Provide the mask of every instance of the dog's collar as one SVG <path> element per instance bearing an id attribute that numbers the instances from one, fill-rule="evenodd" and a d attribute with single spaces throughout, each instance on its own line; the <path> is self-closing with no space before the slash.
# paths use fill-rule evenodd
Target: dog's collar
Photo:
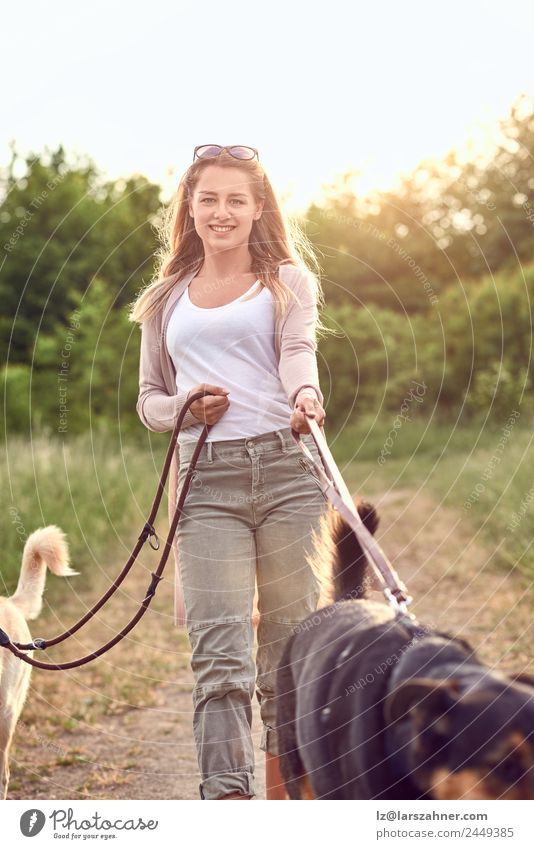
<path id="1" fill-rule="evenodd" d="M 411 638 L 405 647 L 400 658 L 391 671 L 388 682 L 388 689 L 392 690 L 396 686 L 405 678 L 413 677 L 414 670 L 409 668 L 417 659 L 413 657 L 428 647 L 428 643 L 434 641 L 445 642 L 447 646 L 447 659 L 437 664 L 433 662 L 432 671 L 432 677 L 438 673 L 440 678 L 446 678 L 453 675 L 455 676 L 470 677 L 472 673 L 472 661 L 475 656 L 472 648 L 466 641 L 453 637 L 449 633 L 442 632 L 420 625 L 417 621 L 402 613 L 397 613 L 395 621 L 407 630 Z M 418 668 L 419 674 L 423 674 L 421 669 L 416 666 L 416 672 Z M 478 667 L 476 663 L 473 668 Z"/>
<path id="2" fill-rule="evenodd" d="M 422 625 L 415 619 L 403 612 L 398 611 L 395 615 L 395 621 L 402 625 L 416 637 L 422 637 L 431 633 L 430 629 Z"/>
<path id="3" fill-rule="evenodd" d="M 398 624 L 402 625 L 409 633 L 410 639 L 406 646 L 400 659 L 394 667 L 389 678 L 389 688 L 395 687 L 399 678 L 402 674 L 407 655 L 423 638 L 432 636 L 432 631 L 428 628 L 426 628 L 406 614 L 398 612 L 394 621 Z"/>

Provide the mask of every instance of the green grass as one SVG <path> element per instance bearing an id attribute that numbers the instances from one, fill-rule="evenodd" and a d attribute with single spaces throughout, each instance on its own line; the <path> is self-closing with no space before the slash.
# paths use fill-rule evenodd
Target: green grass
<path id="1" fill-rule="evenodd" d="M 385 441 L 392 427 L 392 419 L 371 420 L 364 418 L 350 429 L 345 429 L 339 437 L 327 430 L 329 444 L 351 490 L 370 496 L 408 489 L 415 490 L 422 488 L 444 505 L 457 509 L 463 521 L 469 522 L 473 533 L 478 532 L 492 549 L 497 549 L 496 559 L 506 570 L 515 569 L 529 581 L 534 580 L 534 491 L 532 473 L 534 462 L 534 435 L 529 417 L 524 414 L 515 419 L 485 422 L 481 420 L 459 425 L 444 421 L 430 422 L 418 418 L 399 427 L 389 454 L 383 462 L 379 462 Z"/>
<path id="2" fill-rule="evenodd" d="M 339 431 L 327 424 L 326 432 L 329 445 L 351 489 L 368 496 L 399 490 L 423 488 L 444 505 L 458 509 L 460 515 L 494 547 L 499 546 L 498 557 L 507 569 L 516 568 L 530 581 L 534 576 L 534 555 L 530 549 L 534 534 L 534 494 L 531 470 L 534 464 L 533 435 L 526 413 L 521 415 L 506 437 L 503 432 L 506 421 L 459 423 L 418 418 L 415 411 L 411 420 L 394 429 L 394 416 L 362 417 L 352 426 Z M 30 441 L 10 437 L 3 460 L 1 502 L 3 554 L 0 566 L 0 594 L 13 592 L 19 573 L 23 544 L 30 532 L 48 524 L 57 524 L 67 533 L 73 567 L 82 574 L 76 579 L 80 588 L 90 586 L 95 570 L 114 578 L 128 558 L 143 525 L 154 496 L 170 435 L 150 435 L 152 450 L 129 442 L 121 445 L 111 432 L 73 437 L 67 442 L 38 435 Z M 51 601 L 66 590 L 62 581 L 48 581 L 46 592 Z M 158 531 L 166 528 L 166 498 L 160 508 Z M 379 462 L 388 434 L 393 434 L 389 451 Z"/>
<path id="3" fill-rule="evenodd" d="M 0 595 L 14 592 L 18 578 L 24 544 L 28 536 L 36 529 L 51 524 L 57 525 L 66 533 L 72 568 L 81 573 L 75 580 L 77 590 L 91 586 L 95 573 L 105 572 L 114 578 L 128 559 L 146 519 L 155 494 L 168 442 L 160 439 L 154 442 L 155 448 L 153 454 L 133 443 L 121 444 L 111 434 L 101 433 L 75 436 L 64 442 L 56 437 L 34 436 L 30 441 L 10 435 L 2 461 L 2 479 L 4 483 L 0 493 L 0 510 L 3 547 L 0 569 Z M 156 520 L 157 530 L 165 531 L 167 511 L 165 495 Z M 48 580 L 45 592 L 52 599 L 66 582 L 60 580 Z"/>

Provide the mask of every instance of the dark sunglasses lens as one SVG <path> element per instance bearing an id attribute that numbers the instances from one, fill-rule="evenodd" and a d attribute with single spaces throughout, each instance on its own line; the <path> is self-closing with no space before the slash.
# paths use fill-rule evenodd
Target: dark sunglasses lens
<path id="1" fill-rule="evenodd" d="M 238 159 L 251 159 L 255 157 L 255 152 L 252 148 L 245 146 L 234 146 L 228 149 L 231 155 Z"/>
<path id="2" fill-rule="evenodd" d="M 216 145 L 204 145 L 206 146 L 199 147 L 196 153 L 198 158 L 206 158 L 215 157 L 219 155 L 223 147 Z"/>

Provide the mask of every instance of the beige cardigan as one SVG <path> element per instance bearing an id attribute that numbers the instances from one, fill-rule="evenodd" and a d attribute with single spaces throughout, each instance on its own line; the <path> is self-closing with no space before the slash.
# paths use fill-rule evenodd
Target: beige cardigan
<path id="1" fill-rule="evenodd" d="M 165 342 L 166 331 L 173 307 L 195 275 L 194 271 L 178 279 L 163 308 L 155 317 L 142 323 L 139 380 L 139 393 L 136 409 L 143 424 L 153 432 L 173 431 L 179 413 L 189 392 L 177 390 L 176 376 L 173 363 Z M 294 265 L 282 264 L 279 268 L 280 279 L 298 295 L 301 306 L 291 297 L 285 315 L 275 323 L 275 347 L 280 378 L 288 397 L 289 409 L 293 408 L 298 391 L 305 386 L 314 387 L 322 406 L 324 401 L 319 385 L 316 352 L 316 326 L 318 312 L 315 294 L 308 274 Z M 172 548 L 175 561 L 175 603 L 174 607 L 175 625 L 182 628 L 184 621 L 183 597 L 179 569 L 179 552 L 175 534 Z M 169 496 L 168 500 L 169 522 L 171 522 L 176 508 L 179 461 L 179 447 L 177 443 L 169 472 Z M 181 428 L 183 429 L 199 422 L 188 409 Z"/>

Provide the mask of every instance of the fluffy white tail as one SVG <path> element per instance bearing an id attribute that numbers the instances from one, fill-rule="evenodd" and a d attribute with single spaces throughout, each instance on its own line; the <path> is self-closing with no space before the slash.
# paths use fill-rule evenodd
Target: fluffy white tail
<path id="1" fill-rule="evenodd" d="M 70 569 L 68 547 L 65 534 L 60 528 L 53 524 L 35 531 L 30 535 L 25 544 L 22 559 L 21 571 L 16 591 L 10 600 L 17 606 L 26 619 L 33 619 L 38 616 L 42 608 L 42 596 L 45 584 L 47 566 L 55 574 L 59 576 L 74 576 L 80 574 Z"/>

